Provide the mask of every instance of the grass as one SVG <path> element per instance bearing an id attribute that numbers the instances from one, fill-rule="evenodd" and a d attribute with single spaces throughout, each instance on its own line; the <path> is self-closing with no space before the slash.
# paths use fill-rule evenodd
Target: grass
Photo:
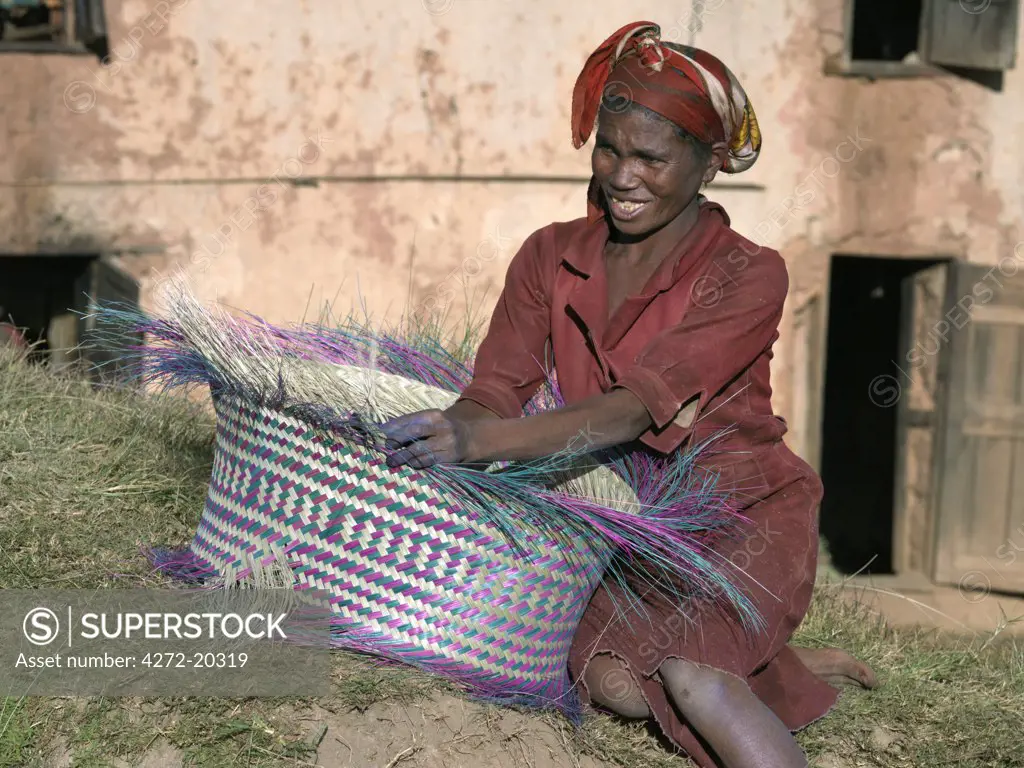
<path id="1" fill-rule="evenodd" d="M 139 550 L 145 544 L 185 545 L 193 535 L 203 502 L 212 454 L 212 421 L 203 408 L 177 397 L 137 397 L 126 393 L 98 392 L 79 379 L 56 376 L 7 356 L 0 363 L 0 588 L 49 588 L 125 587 L 157 584 Z M 896 631 L 838 598 L 838 591 L 823 583 L 796 641 L 807 646 L 843 646 L 875 667 L 883 683 L 872 693 L 847 691 L 833 714 L 800 733 L 799 740 L 813 759 L 832 766 L 1024 766 L 1024 651 L 1018 641 L 950 638 L 925 631 Z M 315 764 L 316 740 L 301 723 L 312 706 L 332 712 L 362 712 L 378 702 L 419 702 L 448 689 L 436 680 L 402 668 L 380 668 L 348 654 L 336 654 L 331 696 L 319 700 L 7 698 L 0 703 L 0 766 L 51 766 L 54 750 L 73 754 L 75 766 L 128 765 L 160 741 L 182 752 L 186 766 L 282 766 Z M 684 766 L 687 761 L 668 756 L 644 727 L 594 715 L 579 732 L 551 716 L 533 716 L 562 735 L 573 752 L 627 768 Z"/>

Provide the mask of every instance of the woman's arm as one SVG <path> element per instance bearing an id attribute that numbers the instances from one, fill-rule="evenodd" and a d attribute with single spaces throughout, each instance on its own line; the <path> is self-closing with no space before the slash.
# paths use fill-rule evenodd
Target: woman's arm
<path id="1" fill-rule="evenodd" d="M 551 293 L 559 261 L 550 226 L 532 233 L 512 260 L 505 277 L 505 285 L 492 313 L 487 332 L 476 353 L 473 365 L 473 379 L 460 395 L 459 401 L 473 401 L 502 418 L 514 419 L 522 416 L 523 406 L 547 379 L 546 344 L 551 332 Z"/>
<path id="2" fill-rule="evenodd" d="M 568 450 L 596 451 L 631 441 L 648 429 L 652 423 L 651 417 L 638 397 L 627 390 L 616 390 L 609 393 L 598 395 L 569 406 L 536 415 L 513 420 L 487 421 L 476 422 L 470 428 L 467 449 L 468 461 L 529 460 Z"/>
<path id="3" fill-rule="evenodd" d="M 623 389 L 592 397 L 570 406 L 527 417 L 502 419 L 474 403 L 478 410 L 471 410 L 460 402 L 447 411 L 432 410 L 419 412 L 393 419 L 382 427 L 391 448 L 398 449 L 387 458 L 389 466 L 408 465 L 419 469 L 439 463 L 473 463 L 507 460 L 529 460 L 568 450 L 590 452 L 632 441 L 650 427 L 652 420 L 644 405 L 633 393 Z"/>
<path id="4" fill-rule="evenodd" d="M 716 303 L 692 309 L 679 325 L 666 329 L 649 342 L 632 366 L 615 383 L 610 392 L 561 409 L 524 418 L 513 418 L 511 401 L 505 418 L 468 421 L 459 410 L 448 419 L 439 411 L 410 414 L 384 426 L 394 435 L 392 466 L 407 463 L 419 468 L 442 462 L 527 460 L 586 444 L 593 451 L 638 439 L 661 453 L 670 453 L 685 441 L 711 399 L 722 390 L 771 345 L 777 333 L 788 288 L 788 276 L 784 261 L 776 252 L 764 250 L 756 261 L 733 261 L 731 252 L 722 254 L 730 284 Z M 501 397 L 495 397 L 492 412 L 500 411 Z M 495 345 L 495 358 L 501 353 Z"/>

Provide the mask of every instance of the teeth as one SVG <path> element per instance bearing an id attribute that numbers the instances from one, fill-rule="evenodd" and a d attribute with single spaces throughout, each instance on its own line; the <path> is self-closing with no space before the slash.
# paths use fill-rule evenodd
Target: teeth
<path id="1" fill-rule="evenodd" d="M 627 211 L 631 211 L 635 210 L 640 207 L 644 203 L 633 202 L 621 200 L 613 198 L 617 205 Z"/>

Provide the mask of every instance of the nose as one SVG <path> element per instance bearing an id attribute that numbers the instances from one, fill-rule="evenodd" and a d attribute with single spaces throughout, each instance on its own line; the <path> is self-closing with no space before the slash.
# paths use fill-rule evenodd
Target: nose
<path id="1" fill-rule="evenodd" d="M 638 162 L 632 158 L 622 158 L 617 160 L 608 180 L 610 185 L 616 189 L 626 191 L 634 189 L 638 186 L 639 182 L 638 171 Z"/>

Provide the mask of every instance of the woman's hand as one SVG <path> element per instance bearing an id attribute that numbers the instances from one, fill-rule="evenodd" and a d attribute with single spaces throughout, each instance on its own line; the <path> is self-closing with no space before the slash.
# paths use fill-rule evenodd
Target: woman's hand
<path id="1" fill-rule="evenodd" d="M 387 465 L 392 468 L 404 465 L 419 469 L 442 463 L 461 463 L 469 460 L 472 423 L 440 410 L 426 410 L 398 417 L 383 424 L 381 428 L 387 438 L 386 447 L 398 450 L 387 458 Z"/>

